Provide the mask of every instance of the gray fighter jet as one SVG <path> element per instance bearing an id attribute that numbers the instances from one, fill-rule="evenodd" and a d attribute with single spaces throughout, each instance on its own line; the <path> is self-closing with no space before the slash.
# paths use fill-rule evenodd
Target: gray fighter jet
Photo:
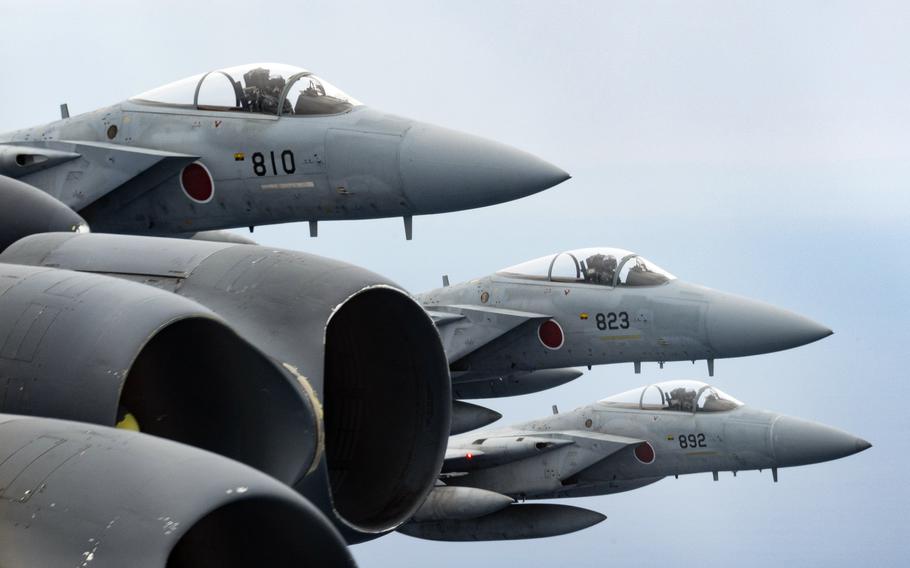
<path id="1" fill-rule="evenodd" d="M 709 375 L 713 375 L 715 359 L 760 354 L 797 347 L 831 335 L 830 329 L 802 316 L 763 303 L 682 281 L 639 255 L 617 248 L 588 248 L 549 255 L 513 266 L 486 277 L 424 293 L 417 298 L 434 318 L 442 336 L 453 375 L 453 394 L 462 399 L 510 396 L 544 390 L 579 377 L 583 372 L 570 367 L 633 362 L 637 373 L 642 362 L 655 362 L 707 360 Z"/>
<path id="2" fill-rule="evenodd" d="M 59 121 L 0 135 L 0 173 L 40 188 L 82 215 L 96 231 L 141 234 L 171 234 L 307 220 L 315 237 L 317 220 L 404 217 L 407 238 L 411 238 L 411 216 L 461 210 L 505 202 L 541 191 L 568 179 L 568 173 L 525 152 L 491 141 L 382 112 L 364 105 L 308 70 L 281 64 L 266 63 L 237 66 L 196 75 L 143 93 L 122 103 L 70 118 L 64 106 Z"/>
<path id="3" fill-rule="evenodd" d="M 464 434 L 450 439 L 440 484 L 410 523 L 399 530 L 409 535 L 436 540 L 493 540 L 550 536 L 585 528 L 606 518 L 589 510 L 550 504 L 512 504 L 516 500 L 605 495 L 640 488 L 668 476 L 703 472 L 736 471 L 770 469 L 776 483 L 779 468 L 804 465 L 842 458 L 872 447 L 867 441 L 828 426 L 750 407 L 717 389 L 699 381 L 670 381 L 631 390 L 574 410 L 506 428 Z"/>

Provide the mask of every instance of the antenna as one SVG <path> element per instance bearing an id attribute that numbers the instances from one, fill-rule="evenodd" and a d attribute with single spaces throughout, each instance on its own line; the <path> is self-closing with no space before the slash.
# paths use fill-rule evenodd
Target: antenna
<path id="1" fill-rule="evenodd" d="M 70 115 L 67 102 L 60 105 L 60 109 L 61 119 L 66 119 L 70 118 Z"/>
<path id="2" fill-rule="evenodd" d="M 412 240 L 413 232 L 412 216 L 408 215 L 403 217 L 405 232 L 406 240 Z"/>

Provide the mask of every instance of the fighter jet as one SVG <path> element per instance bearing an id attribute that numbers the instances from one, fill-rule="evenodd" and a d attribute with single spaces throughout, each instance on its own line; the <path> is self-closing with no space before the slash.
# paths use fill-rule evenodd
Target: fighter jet
<path id="1" fill-rule="evenodd" d="M 751 408 L 716 388 L 698 381 L 671 381 L 634 389 L 577 409 L 505 428 L 464 434 L 450 439 L 440 483 L 412 521 L 398 530 L 410 535 L 435 540 L 493 540 L 550 536 L 585 528 L 606 518 L 599 513 L 565 505 L 514 504 L 512 500 L 541 499 L 603 495 L 627 491 L 654 483 L 667 476 L 712 472 L 716 481 L 719 471 L 770 470 L 776 483 L 779 468 L 818 463 L 842 458 L 872 447 L 867 441 L 831 427 L 767 411 Z"/>
<path id="2" fill-rule="evenodd" d="M 313 237 L 319 220 L 403 217 L 407 238 L 412 236 L 412 216 L 475 208 L 513 200 L 547 189 L 569 178 L 566 172 L 525 152 L 492 141 L 394 115 L 367 106 L 306 69 L 275 63 L 255 63 L 202 73 L 142 93 L 126 101 L 70 118 L 64 106 L 61 120 L 0 135 L 0 173 L 39 188 L 81 214 L 99 232 L 165 235 L 308 220 Z"/>
<path id="3" fill-rule="evenodd" d="M 639 373 L 642 362 L 655 362 L 707 360 L 709 375 L 713 376 L 715 359 L 768 353 L 804 345 L 830 335 L 833 331 L 803 316 L 760 302 L 703 287 L 679 279 L 646 258 L 622 249 L 602 247 L 574 250 L 540 257 L 505 269 L 485 277 L 423 293 L 417 298 L 434 318 L 441 333 L 452 372 L 454 395 L 461 399 L 511 396 L 544 390 L 575 379 L 583 372 L 571 367 L 632 362 Z"/>

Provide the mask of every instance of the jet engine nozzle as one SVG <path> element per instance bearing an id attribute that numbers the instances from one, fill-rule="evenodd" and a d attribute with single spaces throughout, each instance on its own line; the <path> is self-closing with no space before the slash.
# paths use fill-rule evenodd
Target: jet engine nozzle
<path id="1" fill-rule="evenodd" d="M 318 402 L 301 394 L 295 378 L 246 341 L 213 312 L 192 301 L 152 287 L 112 277 L 50 268 L 0 264 L 0 374 L 6 383 L 7 395 L 0 400 L 0 412 L 59 418 L 112 426 L 127 417 L 143 432 L 189 444 L 233 458 L 288 483 L 298 480 L 320 459 Z M 68 236 L 51 233 L 50 238 Z"/>
<path id="2" fill-rule="evenodd" d="M 0 261 L 56 266 L 135 279 L 171 292 L 167 296 L 200 304 L 293 376 L 302 388 L 285 398 L 290 401 L 311 392 L 323 425 L 325 457 L 311 473 L 288 481 L 334 519 L 350 542 L 373 538 L 396 528 L 415 513 L 437 480 L 448 440 L 452 402 L 448 364 L 437 330 L 425 310 L 405 292 L 382 276 L 345 263 L 309 254 L 245 244 L 99 234 L 75 235 L 49 234 L 24 238 L 0 255 Z M 297 455 L 302 451 L 291 431 L 278 430 L 244 437 L 263 453 Z M 239 406 L 273 392 L 276 400 L 254 404 L 264 416 L 284 408 L 276 390 L 263 390 L 263 394 L 250 395 L 238 387 L 238 392 L 224 396 Z M 175 338 L 186 358 L 192 354 L 193 338 L 206 336 L 188 333 Z M 154 361 L 175 361 L 164 348 L 156 358 L 148 357 L 149 372 Z M 254 389 L 257 373 L 246 371 L 248 388 Z M 244 373 L 237 365 L 225 361 L 226 372 Z M 220 422 L 233 424 L 228 414 Z M 227 346 L 217 352 L 229 355 Z M 224 381 L 213 372 L 212 380 Z"/>
<path id="3" fill-rule="evenodd" d="M 89 228 L 84 219 L 63 203 L 38 188 L 11 178 L 0 175 L 0 252 L 17 240 L 31 234 L 50 232 L 86 232 Z"/>
<path id="4" fill-rule="evenodd" d="M 53 419 L 0 415 L 0 540 L 0 564 L 7 566 L 64 566 L 178 568 L 201 566 L 281 566 L 350 567 L 355 565 L 341 537 L 324 515 L 304 498 L 275 479 L 235 461 L 196 448 L 136 432 Z"/>

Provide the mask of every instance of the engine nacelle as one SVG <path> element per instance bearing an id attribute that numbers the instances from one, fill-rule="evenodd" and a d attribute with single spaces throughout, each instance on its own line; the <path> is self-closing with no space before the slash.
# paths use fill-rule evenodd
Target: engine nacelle
<path id="1" fill-rule="evenodd" d="M 144 434 L 76 422 L 0 414 L 0 566 L 148 568 L 271 566 L 345 567 L 355 565 L 341 537 L 326 517 L 303 497 L 276 480 L 242 464 L 199 449 Z"/>
<path id="2" fill-rule="evenodd" d="M 0 261 L 36 265 L 52 265 L 76 270 L 128 277 L 193 299 L 228 321 L 245 339 L 312 385 L 324 407 L 325 457 L 318 472 L 301 480 L 294 486 L 321 507 L 336 516 L 343 533 L 352 542 L 364 540 L 396 528 L 414 514 L 434 485 L 442 463 L 450 427 L 451 387 L 446 358 L 434 324 L 420 305 L 387 279 L 355 266 L 313 255 L 252 245 L 101 234 L 83 235 L 35 235 L 19 241 L 0 256 Z"/>
<path id="3" fill-rule="evenodd" d="M 319 461 L 321 427 L 317 401 L 304 395 L 295 378 L 238 335 L 218 315 L 196 303 L 176 295 L 122 279 L 50 268 L 0 264 L 0 373 L 5 391 L 0 398 L 0 412 L 59 418 L 112 426 L 126 417 L 142 431 L 218 453 L 254 467 L 289 484 L 297 480 Z"/>
<path id="4" fill-rule="evenodd" d="M 0 174 L 0 252 L 18 239 L 31 234 L 49 232 L 88 232 L 88 225 L 77 213 L 64 204 L 38 188 Z M 0 156 L 2 156 L 2 146 L 0 146 Z"/>

